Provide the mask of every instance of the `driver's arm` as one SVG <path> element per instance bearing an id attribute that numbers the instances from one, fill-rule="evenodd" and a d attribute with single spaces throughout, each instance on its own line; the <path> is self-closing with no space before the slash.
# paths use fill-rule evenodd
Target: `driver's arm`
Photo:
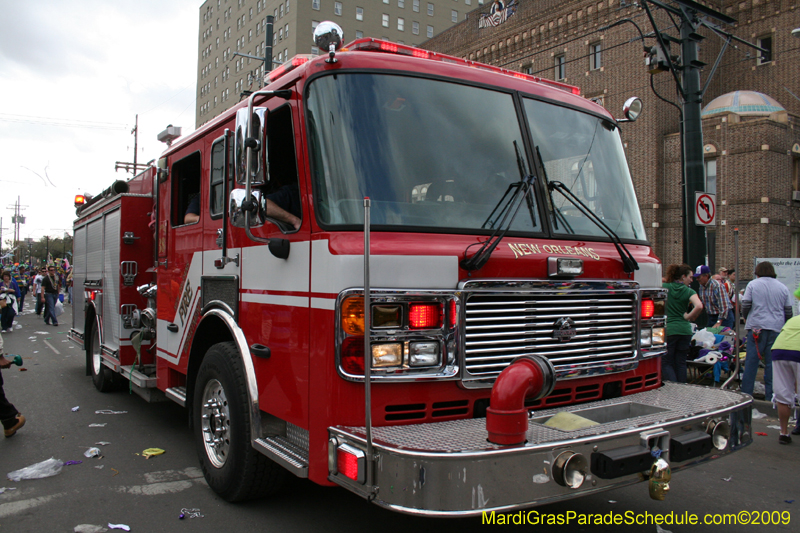
<path id="1" fill-rule="evenodd" d="M 265 213 L 267 217 L 276 219 L 291 225 L 296 229 L 300 228 L 301 221 L 300 218 L 280 207 L 279 205 L 268 198 L 265 198 Z"/>

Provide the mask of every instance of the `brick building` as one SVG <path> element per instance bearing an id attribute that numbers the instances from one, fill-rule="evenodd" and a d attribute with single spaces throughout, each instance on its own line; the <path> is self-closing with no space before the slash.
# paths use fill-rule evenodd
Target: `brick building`
<path id="1" fill-rule="evenodd" d="M 664 264 L 682 262 L 682 205 L 678 100 L 674 78 L 667 72 L 651 76 L 643 61 L 643 44 L 636 24 L 646 36 L 653 29 L 641 4 L 621 0 L 515 0 L 506 0 L 516 11 L 497 25 L 480 24 L 481 16 L 497 6 L 491 2 L 469 13 L 467 19 L 422 44 L 424 48 L 566 82 L 580 87 L 584 96 L 596 100 L 619 117 L 624 100 L 635 94 L 644 100 L 645 110 L 638 122 L 622 125 L 621 131 L 648 237 Z M 703 128 L 708 190 L 715 190 L 718 208 L 715 226 L 708 228 L 709 263 L 712 268 L 734 265 L 733 228 L 739 229 L 741 279 L 749 279 L 752 257 L 797 257 L 800 250 L 800 191 L 800 133 L 800 39 L 792 38 L 791 30 L 800 27 L 800 15 L 795 0 L 719 0 L 705 5 L 737 20 L 735 24 L 720 26 L 740 38 L 771 51 L 768 55 L 733 41 L 726 50 L 704 96 Z M 703 86 L 725 40 L 705 27 L 697 31 L 705 38 L 700 44 L 700 60 L 706 63 L 701 79 Z M 773 109 L 756 111 L 731 104 L 737 91 L 756 91 L 770 97 Z M 679 33 L 666 12 L 649 5 L 660 30 L 679 38 Z M 753 93 L 738 93 L 741 98 L 752 97 Z M 647 45 L 654 45 L 654 39 L 646 38 Z"/>

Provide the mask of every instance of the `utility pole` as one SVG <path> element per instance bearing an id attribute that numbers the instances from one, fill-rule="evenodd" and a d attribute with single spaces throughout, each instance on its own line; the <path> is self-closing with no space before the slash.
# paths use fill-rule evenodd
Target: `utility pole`
<path id="1" fill-rule="evenodd" d="M 21 262 L 22 253 L 19 249 L 19 243 L 20 225 L 25 223 L 25 218 L 21 213 L 21 208 L 26 206 L 20 206 L 20 197 L 18 196 L 16 203 L 8 208 L 14 210 L 14 214 L 12 217 L 12 223 L 14 227 L 14 239 L 13 243 L 14 247 L 14 262 L 18 263 Z"/>
<path id="2" fill-rule="evenodd" d="M 144 164 L 140 165 L 137 163 L 138 151 L 138 113 L 135 118 L 135 125 L 131 132 L 134 137 L 134 149 L 133 162 L 121 162 L 119 161 L 115 162 L 115 171 L 122 169 L 127 172 L 130 171 L 134 176 L 141 170 L 146 169 L 149 165 Z"/>
<path id="3" fill-rule="evenodd" d="M 2 225 L 2 218 L 0 218 L 0 262 L 4 262 L 4 259 L 2 259 L 3 254 L 2 251 L 2 238 L 3 232 L 6 228 L 5 229 Z"/>
<path id="4" fill-rule="evenodd" d="M 684 218 L 683 223 L 683 261 L 693 267 L 706 263 L 707 247 L 705 226 L 695 225 L 695 192 L 705 192 L 706 181 L 703 151 L 703 138 L 701 113 L 703 97 L 729 43 L 734 40 L 764 52 L 766 51 L 727 32 L 708 20 L 706 15 L 726 24 L 734 24 L 737 20 L 691 0 L 673 0 L 678 6 L 665 4 L 658 0 L 643 0 L 642 3 L 658 41 L 655 47 L 645 47 L 650 53 L 648 60 L 650 72 L 669 71 L 675 80 L 682 102 L 682 122 L 681 127 Z M 706 64 L 698 60 L 698 43 L 705 38 L 697 32 L 701 26 L 707 27 L 725 41 L 713 67 L 708 75 L 705 85 L 701 86 L 700 70 Z M 680 39 L 673 37 L 659 30 L 650 8 L 650 4 L 668 12 L 671 20 L 674 15 L 679 21 Z M 681 47 L 681 58 L 670 57 L 669 42 L 679 43 Z"/>
<path id="5" fill-rule="evenodd" d="M 281 63 L 273 61 L 273 30 L 274 16 L 268 14 L 264 28 L 265 32 L 264 57 L 260 57 L 247 54 L 243 54 L 235 51 L 234 56 L 239 56 L 264 62 L 264 71 L 265 75 L 272 70 L 273 63 L 281 64 Z M 264 81 L 265 77 L 261 81 L 261 86 L 265 85 Z"/>

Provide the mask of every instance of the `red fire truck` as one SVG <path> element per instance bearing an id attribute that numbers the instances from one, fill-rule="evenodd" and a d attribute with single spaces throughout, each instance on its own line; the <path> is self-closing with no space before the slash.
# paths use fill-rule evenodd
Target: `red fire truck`
<path id="1" fill-rule="evenodd" d="M 230 502 L 273 493 L 287 472 L 323 485 L 340 485 L 384 507 L 408 513 L 459 516 L 518 509 L 647 480 L 663 489 L 672 472 L 730 453 L 751 443 L 751 397 L 737 392 L 661 381 L 660 358 L 666 351 L 662 268 L 648 243 L 615 117 L 568 85 L 372 38 L 339 47 L 331 30 L 323 57 L 298 56 L 269 74 L 268 86 L 169 146 L 154 166 L 127 182 L 118 182 L 80 207 L 74 231 L 75 311 L 70 338 L 85 349 L 87 370 L 101 392 L 121 381 L 150 402 L 168 398 L 187 408 L 205 478 L 212 489 Z"/>

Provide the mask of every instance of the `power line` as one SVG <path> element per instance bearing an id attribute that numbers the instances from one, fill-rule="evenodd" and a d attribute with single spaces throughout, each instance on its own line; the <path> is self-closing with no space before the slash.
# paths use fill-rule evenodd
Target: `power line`
<path id="1" fill-rule="evenodd" d="M 50 117 L 46 117 L 0 113 L 0 121 L 19 123 L 25 123 L 39 125 L 46 125 L 75 128 L 114 130 L 123 130 L 127 128 L 125 124 L 74 119 L 63 119 Z"/>

